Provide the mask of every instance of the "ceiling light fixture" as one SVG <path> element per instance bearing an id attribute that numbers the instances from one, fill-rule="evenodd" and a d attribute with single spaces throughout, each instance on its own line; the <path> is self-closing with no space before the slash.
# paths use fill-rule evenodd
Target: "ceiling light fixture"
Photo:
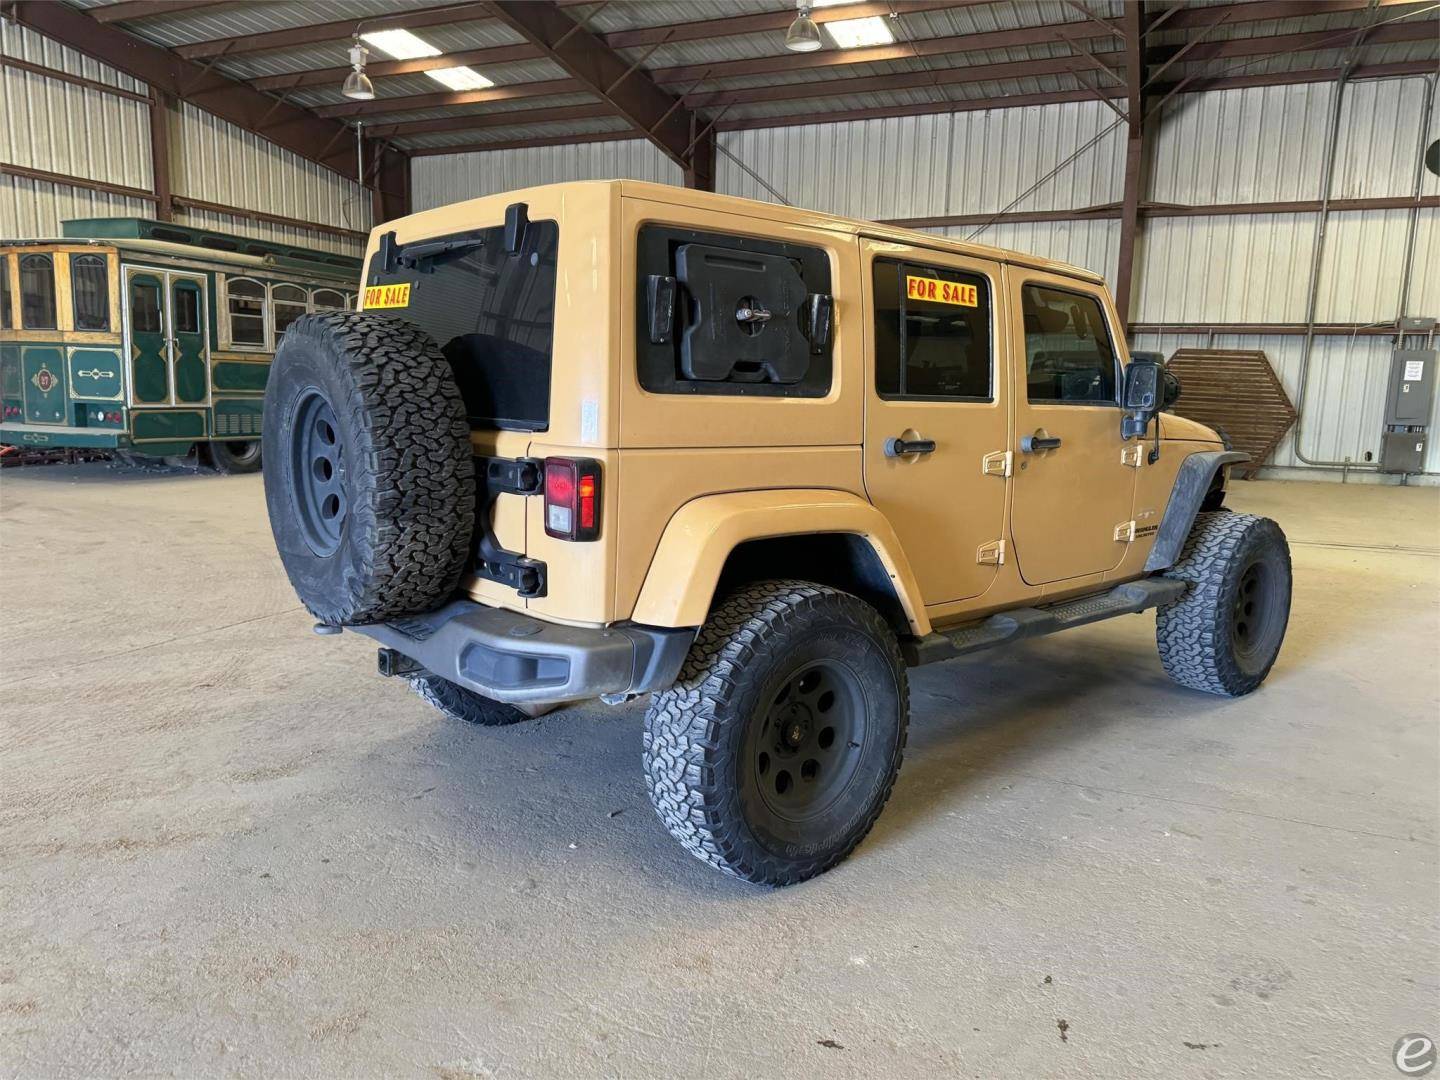
<path id="1" fill-rule="evenodd" d="M 442 55 L 441 50 L 409 30 L 393 29 L 366 33 L 361 35 L 365 41 L 397 60 L 408 60 Z M 453 91 L 461 91 L 483 89 L 495 85 L 493 81 L 470 67 L 456 66 L 425 71 L 428 77 Z"/>
<path id="2" fill-rule="evenodd" d="M 791 24 L 787 32 L 784 43 L 787 50 L 794 52 L 814 52 L 822 47 L 818 26 L 810 16 L 810 5 L 802 2 L 797 16 Z"/>
<path id="3" fill-rule="evenodd" d="M 373 100 L 375 96 L 373 83 L 364 72 L 368 51 L 356 37 L 349 52 L 352 70 L 347 76 L 342 86 L 342 95 L 350 100 L 363 101 Z"/>

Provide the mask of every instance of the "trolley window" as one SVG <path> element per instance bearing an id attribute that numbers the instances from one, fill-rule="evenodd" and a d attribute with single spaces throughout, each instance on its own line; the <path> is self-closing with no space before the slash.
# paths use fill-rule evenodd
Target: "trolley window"
<path id="1" fill-rule="evenodd" d="M 28 329 L 56 329 L 56 303 L 53 258 L 47 254 L 30 254 L 20 257 L 20 285 L 22 316 L 22 327 Z"/>
<path id="2" fill-rule="evenodd" d="M 229 319 L 230 343 L 235 346 L 263 348 L 266 344 L 265 323 L 265 306 L 266 290 L 262 284 L 251 279 L 235 278 L 227 282 L 227 304 Z"/>
<path id="3" fill-rule="evenodd" d="M 324 289 L 317 289 L 312 294 L 312 307 L 314 311 L 333 310 L 343 310 L 349 306 L 345 294 L 336 290 Z"/>
<path id="4" fill-rule="evenodd" d="M 290 325 L 301 316 L 307 313 L 308 305 L 307 291 L 298 285 L 280 284 L 271 287 L 272 316 L 276 346 Z"/>
<path id="5" fill-rule="evenodd" d="M 130 316 L 132 333 L 163 333 L 162 311 L 162 295 L 159 285 L 152 281 L 143 281 L 132 277 L 130 284 Z"/>
<path id="6" fill-rule="evenodd" d="M 7 255 L 0 257 L 0 329 L 12 329 L 14 325 L 13 298 L 10 276 L 11 270 L 11 258 Z"/>
<path id="7" fill-rule="evenodd" d="M 107 261 L 103 256 L 91 254 L 73 254 L 70 259 L 70 268 L 74 324 L 74 329 L 78 331 L 106 331 L 110 329 L 110 306 L 108 294 L 108 272 Z"/>

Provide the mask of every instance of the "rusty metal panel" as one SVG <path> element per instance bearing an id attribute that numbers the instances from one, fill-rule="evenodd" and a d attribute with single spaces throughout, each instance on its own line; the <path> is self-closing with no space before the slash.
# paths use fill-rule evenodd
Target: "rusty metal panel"
<path id="1" fill-rule="evenodd" d="M 1223 431 L 1235 449 L 1250 455 L 1252 461 L 1237 468 L 1248 474 L 1263 465 L 1295 421 L 1297 413 L 1263 350 L 1186 348 L 1177 350 L 1166 364 L 1182 382 L 1182 395 L 1173 408 L 1174 413 Z"/>

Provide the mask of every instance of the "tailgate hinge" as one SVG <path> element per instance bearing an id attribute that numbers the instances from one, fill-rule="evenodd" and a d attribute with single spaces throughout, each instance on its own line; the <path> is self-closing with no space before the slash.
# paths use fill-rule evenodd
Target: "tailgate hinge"
<path id="1" fill-rule="evenodd" d="M 500 494 L 533 495 L 543 492 L 543 462 L 536 458 L 508 458 L 477 456 L 477 480 L 475 575 L 514 588 L 521 598 L 545 597 L 547 588 L 547 568 L 544 562 L 503 548 L 495 536 L 491 523 L 493 505 Z"/>
<path id="2" fill-rule="evenodd" d="M 1013 451 L 1009 450 L 986 453 L 982 459 L 982 474 L 1003 477 L 1011 477 L 1013 468 Z"/>
<path id="3" fill-rule="evenodd" d="M 1005 560 L 1005 543 L 1003 539 L 981 544 L 977 551 L 976 562 L 982 565 L 1003 565 Z"/>

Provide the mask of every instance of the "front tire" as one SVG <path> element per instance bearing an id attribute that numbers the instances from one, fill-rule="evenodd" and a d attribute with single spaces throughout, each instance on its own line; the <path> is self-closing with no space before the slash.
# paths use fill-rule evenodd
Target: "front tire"
<path id="1" fill-rule="evenodd" d="M 409 685 L 420 697 L 449 718 L 474 725 L 489 727 L 504 726 L 532 719 L 530 714 L 514 706 L 493 700 L 427 671 L 408 677 Z"/>
<path id="2" fill-rule="evenodd" d="M 759 884 L 788 885 L 816 876 L 845 859 L 870 830 L 889 797 L 900 765 L 908 726 L 908 680 L 895 636 L 877 610 L 854 596 L 815 583 L 762 582 L 742 588 L 723 602 L 701 629 L 675 685 L 655 695 L 646 716 L 644 764 L 650 798 L 667 830 L 694 856 L 729 874 Z"/>
<path id="3" fill-rule="evenodd" d="M 1220 510 L 1198 514 L 1180 560 L 1164 576 L 1187 581 L 1191 586 L 1180 599 L 1157 609 L 1156 633 L 1160 657 L 1167 674 L 1182 686 L 1223 696 L 1240 696 L 1252 692 L 1263 682 L 1277 658 L 1286 631 L 1291 600 L 1292 570 L 1288 543 L 1279 525 L 1270 519 Z"/>

